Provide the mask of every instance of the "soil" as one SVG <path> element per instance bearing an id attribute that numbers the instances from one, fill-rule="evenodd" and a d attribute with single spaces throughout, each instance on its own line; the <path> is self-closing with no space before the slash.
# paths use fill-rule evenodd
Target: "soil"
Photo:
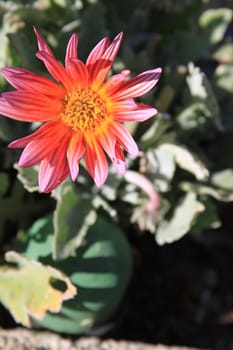
<path id="1" fill-rule="evenodd" d="M 233 211 L 233 206 L 229 205 L 223 209 L 223 225 L 221 229 L 209 231 L 196 235 L 189 234 L 179 241 L 175 243 L 163 246 L 156 245 L 153 236 L 148 234 L 140 237 L 134 242 L 135 258 L 135 269 L 133 279 L 128 292 L 128 309 L 120 326 L 113 336 L 119 338 L 157 343 L 182 345 L 219 350 L 233 350 L 233 225 L 231 218 Z"/>

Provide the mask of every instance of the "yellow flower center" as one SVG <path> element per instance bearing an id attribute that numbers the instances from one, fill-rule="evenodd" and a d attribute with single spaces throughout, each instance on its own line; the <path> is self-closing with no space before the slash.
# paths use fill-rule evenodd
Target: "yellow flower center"
<path id="1" fill-rule="evenodd" d="M 94 91 L 89 88 L 85 89 L 82 89 L 72 92 L 66 94 L 63 101 L 64 103 L 63 112 L 61 117 L 64 123 L 68 126 L 74 130 L 78 130 L 84 133 L 94 131 L 103 124 L 107 117 L 107 113 L 106 104 L 98 94 Z"/>

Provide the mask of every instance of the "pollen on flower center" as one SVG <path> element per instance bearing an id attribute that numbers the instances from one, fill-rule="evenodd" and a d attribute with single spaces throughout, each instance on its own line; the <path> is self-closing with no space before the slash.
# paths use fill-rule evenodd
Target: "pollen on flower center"
<path id="1" fill-rule="evenodd" d="M 63 121 L 66 125 L 70 127 L 74 130 L 79 130 L 83 133 L 96 130 L 105 120 L 107 117 L 107 111 L 105 102 L 102 99 L 97 93 L 89 88 L 74 91 L 66 94 L 64 100 L 63 99 L 64 106 L 63 112 L 61 117 Z"/>

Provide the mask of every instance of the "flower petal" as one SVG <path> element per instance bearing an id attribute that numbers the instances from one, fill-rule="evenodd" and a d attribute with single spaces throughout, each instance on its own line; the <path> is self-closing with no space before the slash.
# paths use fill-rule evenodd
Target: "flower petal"
<path id="1" fill-rule="evenodd" d="M 49 155 L 57 149 L 62 141 L 71 133 L 68 129 L 61 124 L 57 125 L 56 129 L 50 127 L 50 129 L 47 124 L 52 124 L 47 122 L 46 127 L 47 125 L 46 132 L 44 130 L 40 132 L 40 136 L 36 135 L 35 136 L 36 132 L 31 135 L 31 140 L 27 144 L 25 148 L 20 157 L 19 164 L 22 167 L 28 167 L 33 166 L 38 163 Z"/>
<path id="2" fill-rule="evenodd" d="M 117 172 L 124 175 L 126 167 L 124 155 L 119 146 L 116 142 L 116 136 L 110 131 L 107 132 L 109 133 L 103 133 L 98 137 L 98 141 L 111 160 L 114 165 Z"/>
<path id="3" fill-rule="evenodd" d="M 68 139 L 65 137 L 62 144 L 58 147 L 46 158 L 42 160 L 39 171 L 39 187 L 42 192 L 49 193 L 59 185 L 66 179 L 69 174 L 69 169 L 66 157 L 66 152 Z"/>
<path id="4" fill-rule="evenodd" d="M 137 156 L 138 152 L 138 148 L 137 145 L 126 127 L 122 124 L 115 122 L 117 123 L 112 123 L 109 127 L 115 135 L 115 136 L 120 144 L 124 147 L 129 154 L 134 157 Z"/>
<path id="5" fill-rule="evenodd" d="M 90 74 L 91 79 L 94 83 L 95 88 L 99 87 L 102 82 L 103 82 L 112 66 L 113 63 L 119 50 L 122 39 L 123 33 L 121 32 L 115 37 L 113 41 L 103 53 L 101 58 L 97 59 L 94 64 L 92 63 L 87 65 L 88 70 Z"/>
<path id="6" fill-rule="evenodd" d="M 116 171 L 120 174 L 125 174 L 126 170 L 126 163 L 124 155 L 122 150 L 118 143 L 117 145 L 116 143 L 115 149 L 116 159 L 116 163 L 114 163 Z"/>
<path id="7" fill-rule="evenodd" d="M 42 61 L 49 72 L 57 82 L 61 83 L 65 88 L 69 90 L 72 86 L 71 85 L 71 81 L 65 69 L 55 58 L 51 56 L 47 53 L 42 51 L 40 51 L 36 53 L 36 57 L 40 59 Z"/>
<path id="8" fill-rule="evenodd" d="M 111 76 L 108 80 L 104 85 L 103 87 L 104 91 L 106 91 L 109 95 L 118 88 L 121 83 L 130 75 L 130 70 L 123 70 L 122 72 Z"/>
<path id="9" fill-rule="evenodd" d="M 51 154 L 51 151 L 54 151 L 56 145 L 54 145 L 53 140 L 52 138 L 42 138 L 44 139 L 40 139 L 29 142 L 22 153 L 19 160 L 19 166 L 24 167 L 29 167 L 33 166 L 37 164 L 42 160 L 47 157 L 50 152 Z"/>
<path id="10" fill-rule="evenodd" d="M 152 117 L 157 113 L 157 110 L 147 105 L 142 104 L 138 104 L 137 109 L 129 110 L 127 111 L 114 113 L 114 119 L 120 122 L 130 122 L 132 121 L 139 122 L 147 120 Z"/>
<path id="11" fill-rule="evenodd" d="M 112 95 L 113 98 L 118 100 L 120 99 L 124 99 L 137 97 L 142 95 L 146 93 L 154 87 L 158 81 L 160 77 L 162 70 L 161 68 L 157 68 L 155 69 L 146 71 L 135 77 L 129 80 L 122 83 L 118 88 Z"/>
<path id="12" fill-rule="evenodd" d="M 115 152 L 116 138 L 114 134 L 110 131 L 107 132 L 109 133 L 101 133 L 97 138 L 98 141 L 101 146 L 108 155 L 110 159 L 114 162 L 115 158 Z"/>
<path id="13" fill-rule="evenodd" d="M 36 55 L 43 63 L 56 82 L 28 71 L 22 68 L 3 68 L 2 73 L 17 91 L 3 93 L 0 99 L 0 113 L 17 120 L 33 122 L 47 122 L 32 134 L 12 142 L 8 147 L 15 148 L 24 148 L 19 161 L 20 166 L 29 167 L 41 162 L 39 173 L 39 185 L 42 192 L 50 192 L 56 187 L 70 174 L 73 181 L 77 178 L 79 171 L 79 162 L 85 153 L 86 169 L 99 187 L 103 185 L 108 175 L 108 163 L 106 158 L 108 154 L 118 173 L 123 174 L 126 169 L 126 163 L 124 155 L 124 149 L 132 156 L 136 156 L 139 148 L 123 123 L 127 121 L 144 121 L 151 117 L 157 112 L 155 108 L 142 104 L 138 104 L 132 99 L 149 91 L 157 82 L 161 73 L 161 68 L 149 70 L 127 81 L 130 71 L 124 70 L 120 73 L 115 75 L 103 84 L 111 68 L 120 47 L 123 33 L 118 34 L 111 43 L 108 37 L 99 42 L 91 52 L 86 61 L 86 65 L 78 59 L 77 49 L 78 43 L 77 33 L 72 35 L 67 45 L 65 59 L 65 67 L 58 62 L 40 32 L 34 28 L 37 37 L 39 50 Z M 76 114 L 82 109 L 86 124 L 84 126 L 76 125 Z M 81 95 L 76 99 L 76 90 L 81 91 Z M 77 99 L 84 95 L 83 102 Z"/>
<path id="14" fill-rule="evenodd" d="M 91 176 L 94 180 L 97 186 L 100 187 L 103 185 L 106 180 L 108 173 L 108 164 L 105 155 L 103 151 L 94 138 L 93 140 L 89 140 L 86 144 L 86 149 L 85 158 L 86 166 L 87 170 Z"/>
<path id="15" fill-rule="evenodd" d="M 52 121 L 54 122 L 49 122 L 42 125 L 41 127 L 31 134 L 25 137 L 23 137 L 14 141 L 10 143 L 8 147 L 11 148 L 24 148 L 26 145 L 32 141 L 40 139 L 50 138 L 55 135 L 56 140 L 62 139 L 65 134 L 70 132 L 70 129 L 64 124 L 59 121 Z"/>
<path id="16" fill-rule="evenodd" d="M 64 89 L 45 77 L 35 74 L 22 68 L 10 68 L 2 68 L 1 71 L 3 75 L 12 86 L 17 89 L 32 90 L 40 93 L 57 98 L 62 98 L 65 93 Z"/>
<path id="17" fill-rule="evenodd" d="M 97 60 L 101 59 L 102 56 L 105 51 L 109 46 L 110 45 L 110 41 L 109 38 L 105 37 L 93 48 L 88 57 L 86 61 L 86 66 L 94 67 L 94 63 L 95 64 Z"/>
<path id="18" fill-rule="evenodd" d="M 76 33 L 72 35 L 68 43 L 66 50 L 65 65 L 67 65 L 67 61 L 68 61 L 73 58 L 77 59 L 77 52 L 78 40 L 78 36 Z"/>
<path id="19" fill-rule="evenodd" d="M 119 101 L 114 101 L 110 107 L 110 113 L 120 113 L 126 111 L 130 111 L 137 108 L 137 103 L 132 99 L 125 99 L 127 100 Z"/>
<path id="20" fill-rule="evenodd" d="M 75 181 L 78 175 L 79 171 L 79 163 L 85 151 L 85 149 L 83 143 L 83 139 L 81 133 L 76 132 L 74 136 L 70 140 L 67 152 L 67 157 L 71 175 L 72 180 Z"/>
<path id="21" fill-rule="evenodd" d="M 54 55 L 52 51 L 49 47 L 41 34 L 36 28 L 35 26 L 33 27 L 37 38 L 39 51 L 43 51 L 45 52 L 52 57 L 54 57 Z"/>
<path id="22" fill-rule="evenodd" d="M 0 99 L 0 113 L 9 117 L 13 119 L 30 122 L 38 121 L 40 122 L 55 119 L 59 114 L 63 105 L 58 100 L 54 99 L 48 97 L 32 91 L 31 90 L 30 95 L 27 90 L 18 90 L 20 91 L 15 91 L 3 93 Z"/>
<path id="23" fill-rule="evenodd" d="M 73 84 L 76 89 L 79 88 L 84 88 L 88 87 L 89 75 L 89 74 L 86 67 L 82 61 L 75 59 L 71 59 L 67 61 L 67 68 L 66 68 L 70 75 L 73 82 Z"/>

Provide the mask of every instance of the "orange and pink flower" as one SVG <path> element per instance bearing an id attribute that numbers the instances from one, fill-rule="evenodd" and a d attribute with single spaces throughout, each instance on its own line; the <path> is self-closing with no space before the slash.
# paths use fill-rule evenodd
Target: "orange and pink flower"
<path id="1" fill-rule="evenodd" d="M 10 143 L 9 148 L 24 148 L 19 160 L 19 166 L 24 167 L 30 167 L 40 163 L 39 174 L 39 187 L 42 192 L 49 192 L 54 189 L 70 175 L 74 182 L 78 176 L 80 160 L 84 157 L 86 168 L 98 187 L 103 186 L 108 174 L 107 154 L 114 165 L 117 173 L 124 174 L 126 169 L 124 150 L 131 156 L 135 157 L 138 153 L 137 145 L 124 124 L 126 122 L 133 121 L 140 122 L 149 119 L 157 113 L 156 109 L 144 104 L 135 102 L 134 98 L 141 96 L 153 88 L 159 79 L 161 72 L 161 68 L 149 70 L 133 78 L 129 79 L 130 70 L 125 70 L 106 79 L 118 52 L 122 38 L 122 33 L 118 34 L 111 43 L 108 38 L 102 39 L 93 49 L 84 64 L 77 56 L 78 37 L 76 33 L 72 35 L 67 46 L 64 66 L 59 63 L 39 31 L 35 29 L 39 49 L 36 55 L 43 63 L 54 80 L 33 73 L 22 68 L 9 67 L 2 69 L 2 74 L 16 90 L 3 93 L 0 99 L 0 114 L 16 120 L 30 122 L 42 122 L 41 126 L 32 134 L 14 141 Z"/>

